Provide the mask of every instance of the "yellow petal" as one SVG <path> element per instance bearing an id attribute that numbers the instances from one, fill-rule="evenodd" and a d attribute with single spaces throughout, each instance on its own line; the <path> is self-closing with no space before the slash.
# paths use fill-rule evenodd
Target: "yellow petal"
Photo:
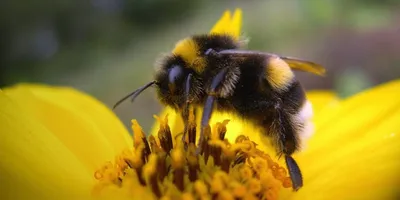
<path id="1" fill-rule="evenodd" d="M 66 198 L 89 197 L 91 188 L 94 183 L 93 175 L 68 148 L 48 129 L 22 108 L 17 105 L 12 99 L 8 97 L 0 89 L 0 126 L 1 130 L 0 149 L 0 177 L 1 183 L 0 192 L 2 199 L 58 199 L 62 197 Z"/>
<path id="2" fill-rule="evenodd" d="M 230 24 L 231 14 L 229 10 L 228 10 L 224 12 L 222 16 L 213 27 L 210 32 L 211 33 L 220 34 L 226 32 L 226 30 L 229 30 Z"/>
<path id="3" fill-rule="evenodd" d="M 131 146 L 132 142 L 126 129 L 113 113 L 106 107 L 98 101 L 84 94 L 70 88 L 52 87 L 37 85 L 22 84 L 13 87 L 4 89 L 4 93 L 10 98 L 17 103 L 19 107 L 35 119 L 58 138 L 89 170 L 93 171 L 106 161 L 111 160 L 124 149 Z"/>
<path id="4" fill-rule="evenodd" d="M 354 141 L 353 140 L 351 145 L 341 146 L 334 141 L 326 146 L 331 148 L 329 152 L 324 151 L 318 156 L 309 157 L 308 162 L 305 162 L 299 154 L 298 161 L 302 166 L 305 185 L 298 193 L 294 194 L 294 199 L 395 199 L 400 185 L 400 160 L 398 159 L 400 154 L 400 146 L 399 128 L 394 128 L 393 125 L 398 123 L 400 119 L 400 114 L 391 117 L 386 125 L 381 125 L 381 128 L 370 130 L 374 133 Z M 384 134 L 383 129 L 387 130 L 386 126 L 392 126 L 395 132 Z"/>
<path id="5" fill-rule="evenodd" d="M 314 116 L 316 116 L 320 114 L 324 109 L 332 107 L 338 104 L 339 100 L 339 99 L 336 95 L 336 94 L 330 91 L 308 91 L 306 94 L 307 98 L 311 103 L 313 108 Z"/>
<path id="6" fill-rule="evenodd" d="M 340 144 L 343 145 L 366 135 L 367 132 L 383 121 L 395 111 L 400 103 L 400 92 L 397 92 L 400 85 L 400 81 L 394 81 L 360 93 L 350 98 L 343 101 L 338 105 L 325 110 L 324 113 L 314 118 L 316 133 L 310 141 L 309 145 L 319 149 L 324 148 L 325 144 L 331 143 L 332 138 L 341 139 Z"/>
<path id="7" fill-rule="evenodd" d="M 210 32 L 212 34 L 226 34 L 232 36 L 236 39 L 238 39 L 240 35 L 241 28 L 242 22 L 242 13 L 241 9 L 236 9 L 232 18 L 230 11 L 225 11 L 221 18 L 217 22 L 213 27 Z"/>
<path id="8" fill-rule="evenodd" d="M 241 33 L 242 21 L 242 10 L 240 9 L 236 9 L 232 18 L 231 25 L 231 32 L 233 36 L 235 36 L 236 39 L 238 39 Z"/>
<path id="9" fill-rule="evenodd" d="M 394 199 L 400 184 L 400 162 L 399 158 L 400 152 L 400 125 L 400 94 L 397 90 L 400 86 L 400 81 L 394 81 L 361 93 L 344 101 L 338 106 L 320 115 L 320 119 L 316 119 L 317 130 L 314 137 L 309 141 L 309 148 L 295 156 L 302 169 L 305 185 L 298 193 L 293 194 L 293 198 L 304 199 Z"/>

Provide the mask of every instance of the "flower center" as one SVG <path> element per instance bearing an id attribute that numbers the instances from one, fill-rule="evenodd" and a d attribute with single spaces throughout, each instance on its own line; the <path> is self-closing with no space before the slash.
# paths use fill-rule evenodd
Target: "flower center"
<path id="1" fill-rule="evenodd" d="M 205 138 L 203 145 L 203 153 L 199 155 L 195 154 L 196 125 L 191 117 L 185 140 L 187 142 L 182 142 L 182 138 L 177 138 L 174 145 L 166 115 L 165 119 L 155 117 L 160 123 L 160 128 L 158 134 L 158 140 L 153 136 L 146 137 L 136 120 L 132 120 L 132 127 L 134 134 L 134 149 L 125 151 L 116 157 L 115 162 L 108 162 L 93 174 L 98 181 L 93 190 L 94 196 L 115 199 L 119 197 L 131 198 L 136 196 L 145 199 L 255 199 L 277 199 L 281 188 L 291 188 L 291 181 L 287 174 L 286 169 L 274 162 L 269 155 L 258 149 L 256 144 L 243 135 L 237 137 L 234 143 L 230 143 L 225 137 L 227 120 L 216 124 L 212 130 L 209 126 L 204 130 Z"/>

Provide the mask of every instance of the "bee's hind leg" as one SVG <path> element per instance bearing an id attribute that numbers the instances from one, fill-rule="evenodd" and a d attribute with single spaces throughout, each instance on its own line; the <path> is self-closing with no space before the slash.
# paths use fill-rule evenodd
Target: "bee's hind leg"
<path id="1" fill-rule="evenodd" d="M 288 171 L 292 182 L 292 186 L 293 190 L 297 191 L 299 189 L 303 186 L 303 180 L 301 172 L 299 167 L 297 163 L 290 155 L 286 154 L 285 155 L 285 159 Z"/>
<path id="2" fill-rule="evenodd" d="M 303 181 L 301 172 L 299 167 L 296 161 L 291 156 L 298 148 L 299 140 L 296 131 L 296 125 L 291 120 L 291 114 L 286 111 L 286 110 L 282 108 L 281 103 L 278 102 L 274 109 L 274 114 L 272 123 L 270 127 L 269 126 L 269 131 L 272 132 L 277 142 L 278 154 L 279 157 L 284 155 L 287 167 L 290 177 L 292 181 L 292 188 L 296 191 L 303 186 Z"/>

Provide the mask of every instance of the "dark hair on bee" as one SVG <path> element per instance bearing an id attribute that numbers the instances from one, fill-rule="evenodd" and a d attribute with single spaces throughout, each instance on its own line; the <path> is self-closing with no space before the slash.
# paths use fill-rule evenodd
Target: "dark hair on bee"
<path id="1" fill-rule="evenodd" d="M 227 35 L 223 35 L 217 34 L 212 35 L 206 34 L 202 34 L 204 35 L 197 35 L 192 38 L 197 45 L 199 46 L 198 51 L 203 53 L 204 55 L 208 50 L 212 49 L 216 51 L 219 51 L 229 49 L 236 49 L 241 47 L 240 43 L 232 38 L 231 36 Z"/>

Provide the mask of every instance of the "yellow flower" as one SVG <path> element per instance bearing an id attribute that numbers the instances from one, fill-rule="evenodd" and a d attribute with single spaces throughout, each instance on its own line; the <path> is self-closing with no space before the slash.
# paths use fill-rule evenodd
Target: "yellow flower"
<path id="1" fill-rule="evenodd" d="M 133 145 L 130 137 L 123 125 L 112 112 L 98 101 L 89 96 L 70 88 L 52 87 L 40 85 L 21 84 L 16 86 L 0 90 L 0 124 L 1 138 L 0 143 L 1 153 L 0 166 L 1 187 L 0 196 L 12 199 L 26 199 L 33 197 L 48 199 L 56 199 L 56 197 L 71 197 L 84 194 L 91 196 L 89 192 L 95 183 L 93 172 L 106 160 L 111 160 L 124 149 Z"/>
<path id="2" fill-rule="evenodd" d="M 342 101 L 329 92 L 311 92 L 307 94 L 314 107 L 314 114 L 315 133 L 302 151 L 294 155 L 302 170 L 304 178 L 304 187 L 297 192 L 291 191 L 286 172 L 261 135 L 253 127 L 238 120 L 234 115 L 215 114 L 211 120 L 212 129 L 206 132 L 210 139 L 208 144 L 209 155 L 196 156 L 193 152 L 194 144 L 189 145 L 187 152 L 180 142 L 175 143 L 174 135 L 182 130 L 182 121 L 172 110 L 166 109 L 158 120 L 151 136 L 147 139 L 136 121 L 132 120 L 134 136 L 133 141 L 124 127 L 112 112 L 98 101 L 74 89 L 38 85 L 22 84 L 0 90 L 0 129 L 1 133 L 0 148 L 0 195 L 1 199 L 88 199 L 92 198 L 115 199 L 149 199 L 158 196 L 166 195 L 172 198 L 191 199 L 195 197 L 206 198 L 211 194 L 222 199 L 262 197 L 272 199 L 392 199 L 399 196 L 400 176 L 400 136 L 400 95 L 398 91 L 400 80 L 396 80 L 360 93 Z M 212 34 L 227 33 L 239 38 L 241 19 L 241 13 L 238 9 L 232 18 L 227 11 L 212 30 Z M 193 141 L 196 127 L 192 120 L 188 141 Z M 169 112 L 169 122 L 163 117 Z M 225 137 L 230 142 L 220 140 Z"/>

